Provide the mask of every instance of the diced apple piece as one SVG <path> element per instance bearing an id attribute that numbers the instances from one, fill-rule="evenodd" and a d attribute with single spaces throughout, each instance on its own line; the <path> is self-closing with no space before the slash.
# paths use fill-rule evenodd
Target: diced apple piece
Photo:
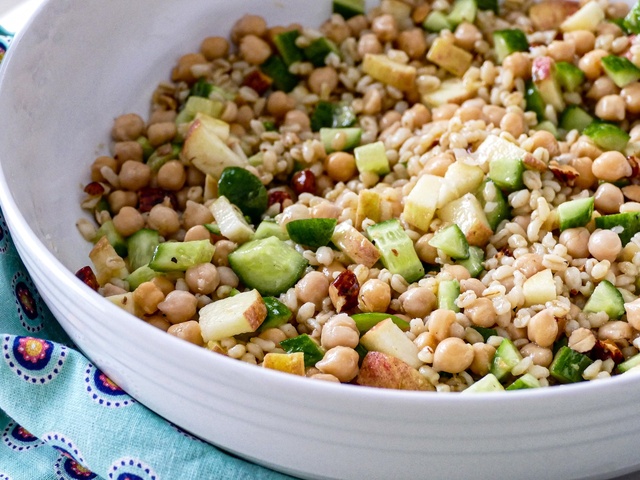
<path id="1" fill-rule="evenodd" d="M 556 77 L 554 60 L 549 56 L 535 58 L 532 67 L 532 78 L 544 102 L 553 106 L 556 111 L 560 112 L 564 110 L 565 106 L 563 95 Z"/>
<path id="2" fill-rule="evenodd" d="M 480 165 L 487 164 L 493 158 L 524 159 L 528 152 L 511 142 L 495 135 L 489 135 L 478 148 L 476 152 L 476 158 Z"/>
<path id="3" fill-rule="evenodd" d="M 192 163 L 191 164 L 206 174 L 211 175 L 216 178 L 220 178 L 222 172 L 226 167 L 235 166 L 243 166 L 247 163 L 242 158 L 229 148 L 223 140 L 218 136 L 216 132 L 219 128 L 214 126 L 208 119 L 204 120 L 205 116 L 202 116 L 193 121 L 186 135 L 184 144 L 182 150 L 182 156 Z M 215 120 L 210 116 L 211 120 Z"/>
<path id="4" fill-rule="evenodd" d="M 332 241 L 336 247 L 350 258 L 353 262 L 362 264 L 370 268 L 380 259 L 380 253 L 376 247 L 361 233 L 348 223 L 344 222 L 335 227 L 332 237 Z"/>
<path id="5" fill-rule="evenodd" d="M 302 351 L 289 354 L 285 353 L 267 353 L 264 357 L 262 365 L 263 367 L 283 372 L 301 376 L 305 376 L 304 354 Z"/>
<path id="6" fill-rule="evenodd" d="M 260 326 L 267 316 L 267 310 L 264 302 L 258 291 L 254 289 L 220 300 L 215 301 L 203 307 L 199 313 L 199 321 L 204 342 L 214 341 L 244 333 L 254 332 Z"/>
<path id="7" fill-rule="evenodd" d="M 600 6 L 598 2 L 594 0 L 587 3 L 574 13 L 564 20 L 560 26 L 560 29 L 564 32 L 583 30 L 587 30 L 592 32 L 596 32 L 598 26 L 605 18 L 605 12 Z"/>
<path id="8" fill-rule="evenodd" d="M 452 78 L 443 81 L 440 85 L 438 89 L 428 92 L 422 94 L 422 103 L 431 108 L 451 103 L 459 104 L 475 95 L 478 88 L 470 85 L 465 85 L 461 79 L 457 78 Z"/>
<path id="9" fill-rule="evenodd" d="M 488 242 L 493 233 L 485 214 L 483 208 L 477 198 L 472 193 L 467 193 L 460 198 L 444 206 L 438 210 L 437 214 L 440 219 L 448 223 L 457 224 L 460 229 L 464 233 L 469 245 L 484 247 Z"/>
<path id="10" fill-rule="evenodd" d="M 228 123 L 221 120 L 200 112 L 199 111 L 196 115 L 194 120 L 198 120 L 202 123 L 203 127 L 207 129 L 216 135 L 220 139 L 225 142 L 229 139 L 230 135 L 230 126 Z"/>
<path id="11" fill-rule="evenodd" d="M 547 301 L 551 301 L 557 298 L 555 281 L 554 280 L 552 271 L 549 269 L 545 269 L 533 275 L 524 282 L 523 287 L 523 292 L 525 299 L 525 306 L 529 306 L 541 304 L 545 304 Z"/>
<path id="12" fill-rule="evenodd" d="M 454 45 L 453 42 L 448 41 L 442 37 L 437 37 L 433 43 L 427 54 L 427 59 L 456 76 L 461 78 L 469 68 L 474 56 L 470 53 Z"/>
<path id="13" fill-rule="evenodd" d="M 575 1 L 565 0 L 546 0 L 539 3 L 533 4 L 529 11 L 529 16 L 535 29 L 541 31 L 557 29 L 565 19 L 576 12 L 580 7 L 579 3 Z"/>
<path id="14" fill-rule="evenodd" d="M 421 390 L 419 391 L 435 390 L 434 386 L 422 375 L 414 368 L 398 358 L 381 352 L 371 351 L 364 358 L 357 377 L 356 381 L 359 385 L 373 387 L 403 390 Z"/>
<path id="15" fill-rule="evenodd" d="M 441 188 L 445 179 L 434 175 L 426 174 L 419 178 L 416 184 L 406 198 L 403 213 L 404 220 L 421 231 L 428 231 L 430 225 L 436 210 Z"/>
<path id="16" fill-rule="evenodd" d="M 417 369 L 423 364 L 418 358 L 418 348 L 390 318 L 388 318 L 378 323 L 362 336 L 360 342 L 367 350 L 380 352 L 400 359 L 411 367 Z"/>
<path id="17" fill-rule="evenodd" d="M 123 279 L 127 277 L 129 273 L 124 260 L 116 252 L 105 236 L 100 239 L 94 246 L 89 255 L 89 257 L 94 265 L 96 272 L 96 279 L 100 286 L 103 286 L 113 278 Z"/>
<path id="18" fill-rule="evenodd" d="M 364 73 L 379 81 L 392 86 L 402 91 L 408 91 L 414 89 L 417 71 L 415 67 L 397 62 L 393 61 L 386 54 L 368 54 L 363 57 L 362 69 Z"/>
<path id="19" fill-rule="evenodd" d="M 131 314 L 137 317 L 142 318 L 144 313 L 140 307 L 135 303 L 133 296 L 133 292 L 127 292 L 127 293 L 108 296 L 104 298 Z"/>
<path id="20" fill-rule="evenodd" d="M 237 243 L 244 243 L 248 241 L 252 238 L 254 231 L 246 221 L 241 211 L 236 207 L 225 197 L 221 196 L 212 203 L 209 208 L 220 230 L 221 234 L 230 240 Z"/>
<path id="21" fill-rule="evenodd" d="M 356 213 L 356 226 L 359 228 L 364 220 L 368 218 L 369 219 L 376 223 L 380 222 L 382 213 L 381 210 L 382 199 L 379 193 L 373 190 L 365 189 L 359 192 L 358 197 L 358 201 Z"/>
<path id="22" fill-rule="evenodd" d="M 481 167 L 473 165 L 468 165 L 462 162 L 458 161 L 449 166 L 444 177 L 444 183 L 440 191 L 438 203 L 438 209 L 450 202 L 468 193 L 477 191 L 484 179 L 485 173 Z"/>

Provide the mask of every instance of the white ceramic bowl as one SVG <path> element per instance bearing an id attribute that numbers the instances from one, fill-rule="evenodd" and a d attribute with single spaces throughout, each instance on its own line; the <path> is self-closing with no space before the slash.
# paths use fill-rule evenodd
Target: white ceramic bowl
<path id="1" fill-rule="evenodd" d="M 640 376 L 625 376 L 606 381 L 537 390 L 467 396 L 391 391 L 318 382 L 247 365 L 184 343 L 124 313 L 77 280 L 72 273 L 87 263 L 88 245 L 75 230 L 75 221 L 83 214 L 78 204 L 91 160 L 104 151 L 113 117 L 134 110 L 146 115 L 153 86 L 165 77 L 179 54 L 196 49 L 201 38 L 211 34 L 226 34 L 235 19 L 247 12 L 261 12 L 271 24 L 299 22 L 316 25 L 331 12 L 329 0 L 260 0 L 237 2 L 218 0 L 92 0 L 57 0 L 47 2 L 14 43 L 0 75 L 0 110 L 3 124 L 0 130 L 0 200 L 17 247 L 43 297 L 70 336 L 95 363 L 142 403 L 171 421 L 218 446 L 278 470 L 306 478 L 388 479 L 393 478 L 550 478 L 561 479 L 608 478 L 640 468 L 637 444 L 640 438 Z"/>

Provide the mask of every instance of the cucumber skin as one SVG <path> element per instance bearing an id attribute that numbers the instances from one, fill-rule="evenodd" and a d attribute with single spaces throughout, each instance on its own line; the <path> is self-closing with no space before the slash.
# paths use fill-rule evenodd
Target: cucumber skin
<path id="1" fill-rule="evenodd" d="M 585 226 L 589 223 L 593 214 L 594 206 L 594 197 L 589 197 L 585 199 L 580 199 L 567 202 L 560 205 L 557 210 L 559 218 L 561 232 L 567 229 Z"/>
<path id="2" fill-rule="evenodd" d="M 286 224 L 287 232 L 291 240 L 299 244 L 313 248 L 317 248 L 328 245 L 331 240 L 337 221 L 336 219 L 322 218 L 306 219 L 294 220 Z"/>
<path id="3" fill-rule="evenodd" d="M 618 289 L 610 282 L 606 280 L 602 280 L 596 287 L 584 307 L 583 311 L 596 313 L 602 311 L 606 312 L 610 319 L 618 319 L 625 314 L 624 303 L 624 299 Z"/>
<path id="4" fill-rule="evenodd" d="M 636 233 L 640 232 L 640 212 L 626 212 L 622 213 L 602 216 L 595 219 L 596 227 L 603 229 L 611 229 L 615 227 L 623 227 L 623 231 L 618 233 L 618 234 L 624 247 Z"/>
<path id="5" fill-rule="evenodd" d="M 177 272 L 184 271 L 193 266 L 203 263 L 208 263 L 212 260 L 215 248 L 208 240 L 197 240 L 188 242 L 169 242 L 161 243 L 155 250 L 153 257 L 149 263 L 149 267 L 154 270 L 160 272 Z"/>
<path id="6" fill-rule="evenodd" d="M 149 263 L 153 257 L 155 250 L 160 243 L 160 235 L 156 230 L 148 229 L 142 229 L 132 235 L 127 240 L 129 266 L 132 272 Z"/>
<path id="7" fill-rule="evenodd" d="M 414 248 L 413 243 L 404 230 L 398 220 L 392 219 L 368 227 L 367 234 L 380 252 L 382 262 L 391 273 L 397 273 L 403 276 L 407 282 L 412 283 L 418 280 L 424 276 L 424 268 L 417 255 Z M 385 238 L 389 232 L 394 237 L 390 239 Z M 401 266 L 397 261 L 401 257 Z"/>
<path id="8" fill-rule="evenodd" d="M 355 322 L 360 334 L 364 334 L 374 326 L 385 319 L 389 318 L 400 328 L 405 331 L 409 330 L 410 324 L 401 318 L 390 314 L 378 312 L 370 312 L 368 313 L 360 313 L 351 315 L 351 317 Z"/>
<path id="9" fill-rule="evenodd" d="M 556 354 L 549 368 L 551 376 L 561 383 L 576 383 L 583 380 L 582 375 L 583 371 L 593 362 L 587 356 L 573 350 L 567 346 L 562 346 Z"/>
<path id="10" fill-rule="evenodd" d="M 451 257 L 457 260 L 463 260 L 468 259 L 470 254 L 469 245 L 464 234 L 456 224 L 452 224 L 436 232 L 432 238 L 428 243 L 433 247 L 438 248 Z"/>
<path id="11" fill-rule="evenodd" d="M 268 208 L 268 194 L 266 188 L 262 183 L 259 178 L 244 168 L 240 167 L 227 167 L 223 171 L 218 184 L 218 192 L 220 196 L 224 196 L 241 210 L 243 214 L 248 216 L 253 220 L 259 219 L 260 215 Z"/>
<path id="12" fill-rule="evenodd" d="M 304 359 L 305 367 L 310 367 L 314 365 L 324 357 L 324 353 L 320 346 L 314 341 L 311 338 L 308 334 L 303 334 L 296 337 L 285 339 L 278 344 L 289 354 L 298 352 L 302 352 L 304 355 Z"/>
<path id="13" fill-rule="evenodd" d="M 623 151 L 627 144 L 630 138 L 629 134 L 615 125 L 598 121 L 594 121 L 581 132 L 591 138 L 598 147 L 607 150 Z"/>

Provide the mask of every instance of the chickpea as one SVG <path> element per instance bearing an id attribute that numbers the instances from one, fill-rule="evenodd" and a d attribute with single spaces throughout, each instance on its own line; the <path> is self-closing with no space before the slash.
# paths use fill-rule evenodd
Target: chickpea
<path id="1" fill-rule="evenodd" d="M 295 107 L 295 100 L 284 92 L 280 91 L 275 91 L 268 96 L 266 107 L 268 112 L 272 115 L 277 119 L 284 118 L 287 113 Z"/>
<path id="2" fill-rule="evenodd" d="M 359 332 L 355 322 L 352 318 L 345 314 L 339 314 L 330 318 L 325 324 L 322 329 L 321 336 L 321 346 L 327 350 L 339 346 L 354 348 L 359 344 Z"/>
<path id="3" fill-rule="evenodd" d="M 413 318 L 424 318 L 431 313 L 436 304 L 436 295 L 427 287 L 418 287 L 408 290 L 399 297 L 402 304 L 403 311 Z"/>
<path id="4" fill-rule="evenodd" d="M 323 201 L 310 208 L 311 218 L 333 218 L 338 219 L 343 211 L 340 208 L 331 202 L 327 201 Z"/>
<path id="5" fill-rule="evenodd" d="M 634 82 L 624 87 L 621 91 L 620 94 L 623 99 L 625 103 L 626 108 L 629 113 L 636 114 L 640 113 L 640 82 Z"/>
<path id="6" fill-rule="evenodd" d="M 135 233 L 144 227 L 145 220 L 137 209 L 130 206 L 123 206 L 117 214 L 113 218 L 113 223 L 115 228 L 122 236 L 127 237 Z"/>
<path id="7" fill-rule="evenodd" d="M 150 125 L 157 123 L 171 122 L 175 122 L 175 119 L 178 113 L 174 110 L 165 110 L 160 108 L 156 108 L 151 114 L 148 123 Z"/>
<path id="8" fill-rule="evenodd" d="M 172 324 L 182 323 L 190 319 L 195 315 L 197 306 L 197 298 L 192 294 L 188 292 L 179 290 L 174 290 L 168 294 L 164 300 L 158 304 L 158 308 Z"/>
<path id="9" fill-rule="evenodd" d="M 482 40 L 482 34 L 474 24 L 467 22 L 461 22 L 456 28 L 454 32 L 454 43 L 466 50 L 472 50 L 476 42 Z"/>
<path id="10" fill-rule="evenodd" d="M 548 367 L 551 363 L 553 359 L 553 351 L 549 348 L 544 348 L 534 343 L 528 343 L 521 348 L 520 352 L 523 357 L 531 357 L 534 364 L 539 366 Z"/>
<path id="11" fill-rule="evenodd" d="M 337 261 L 333 261 L 330 265 L 322 267 L 322 272 L 329 281 L 333 281 L 336 276 L 341 273 L 346 269 L 343 264 Z"/>
<path id="12" fill-rule="evenodd" d="M 135 303 L 147 314 L 152 314 L 158 310 L 158 304 L 165 300 L 165 295 L 161 289 L 155 284 L 151 282 L 142 282 L 133 292 L 133 298 Z"/>
<path id="13" fill-rule="evenodd" d="M 310 120 L 308 116 L 305 112 L 298 110 L 292 110 L 287 112 L 284 119 L 284 124 L 288 126 L 297 125 L 300 129 L 300 131 L 310 131 Z"/>
<path id="14" fill-rule="evenodd" d="M 414 129 L 419 128 L 431 121 L 431 113 L 428 108 L 421 104 L 416 104 L 412 106 L 412 107 L 405 111 L 402 117 L 402 123 L 410 123 Z"/>
<path id="15" fill-rule="evenodd" d="M 574 258 L 585 258 L 589 255 L 588 244 L 590 236 L 590 231 L 583 227 L 576 228 L 570 228 L 563 231 L 560 235 L 559 242 L 567 248 L 567 253 Z"/>
<path id="16" fill-rule="evenodd" d="M 327 38 L 331 40 L 339 46 L 344 41 L 348 38 L 351 34 L 350 28 L 342 18 L 336 18 L 334 17 L 324 23 L 321 27 L 321 31 Z"/>
<path id="17" fill-rule="evenodd" d="M 456 337 L 449 337 L 439 343 L 434 353 L 433 368 L 439 372 L 445 372 L 454 374 L 462 372 L 468 368 L 472 363 L 474 359 L 474 351 L 473 346 Z"/>
<path id="18" fill-rule="evenodd" d="M 592 167 L 592 171 L 596 178 L 609 182 L 615 182 L 632 174 L 632 169 L 628 161 L 624 155 L 617 151 L 608 151 L 603 153 L 594 160 Z"/>
<path id="19" fill-rule="evenodd" d="M 220 266 L 229 267 L 228 255 L 232 252 L 237 248 L 237 244 L 229 240 L 224 239 L 218 240 L 215 244 L 215 249 L 213 258 L 213 262 L 216 266 Z"/>
<path id="20" fill-rule="evenodd" d="M 500 122 L 500 128 L 505 131 L 509 132 L 514 138 L 517 138 L 528 130 L 527 126 L 525 122 L 524 117 L 521 113 L 511 111 L 506 113 L 503 117 Z"/>
<path id="21" fill-rule="evenodd" d="M 185 280 L 191 291 L 198 294 L 208 295 L 214 292 L 218 288 L 220 281 L 217 269 L 212 263 L 204 263 L 188 268 L 185 273 Z"/>
<path id="22" fill-rule="evenodd" d="M 533 149 L 541 147 L 547 150 L 551 158 L 558 156 L 560 154 L 560 150 L 558 142 L 553 134 L 547 131 L 541 130 L 534 133 L 531 137 L 533 144 Z"/>
<path id="23" fill-rule="evenodd" d="M 201 52 L 208 61 L 211 61 L 220 58 L 224 57 L 228 54 L 229 48 L 228 41 L 223 37 L 215 36 L 213 37 L 207 37 L 201 42 L 200 49 Z"/>
<path id="24" fill-rule="evenodd" d="M 100 156 L 96 158 L 91 167 L 91 180 L 95 182 L 105 182 L 105 179 L 101 172 L 102 167 L 107 167 L 117 173 L 119 164 L 117 160 L 111 157 L 105 156 Z"/>
<path id="25" fill-rule="evenodd" d="M 153 206 L 149 213 L 147 221 L 149 227 L 158 231 L 161 235 L 165 237 L 177 232 L 180 228 L 180 223 L 178 213 L 174 210 L 161 204 Z"/>
<path id="26" fill-rule="evenodd" d="M 165 319 L 162 315 L 153 315 L 149 316 L 146 316 L 144 319 L 147 323 L 163 331 L 167 332 L 169 328 L 172 324 Z"/>
<path id="27" fill-rule="evenodd" d="M 317 373 L 312 375 L 308 378 L 310 378 L 318 380 L 327 381 L 336 383 L 340 383 L 340 380 L 336 377 L 335 376 L 330 374 Z"/>
<path id="28" fill-rule="evenodd" d="M 235 288 L 239 285 L 239 279 L 235 273 L 230 267 L 223 266 L 218 267 L 218 271 L 220 279 L 220 285 L 225 285 L 230 287 Z"/>
<path id="29" fill-rule="evenodd" d="M 377 279 L 369 279 L 362 284 L 359 291 L 359 300 L 358 307 L 364 312 L 386 312 L 389 306 L 391 299 L 391 287 L 386 283 Z"/>
<path id="30" fill-rule="evenodd" d="M 597 229 L 590 236 L 588 244 L 589 253 L 595 258 L 600 261 L 606 260 L 613 262 L 621 251 L 622 247 L 621 241 L 618 234 L 610 230 L 605 230 Z"/>
<path id="31" fill-rule="evenodd" d="M 622 97 L 618 95 L 606 95 L 598 100 L 595 111 L 596 116 L 604 120 L 615 121 L 622 121 L 625 117 L 625 103 Z"/>
<path id="32" fill-rule="evenodd" d="M 179 160 L 170 160 L 161 166 L 157 173 L 157 178 L 158 186 L 166 190 L 176 191 L 182 189 L 186 182 L 187 176 L 184 166 Z"/>
<path id="33" fill-rule="evenodd" d="M 584 72 L 587 79 L 593 81 L 602 75 L 602 68 L 601 59 L 610 54 L 606 50 L 600 49 L 596 49 L 587 53 L 579 60 L 578 67 Z"/>
<path id="34" fill-rule="evenodd" d="M 584 156 L 570 160 L 569 164 L 578 171 L 579 176 L 575 180 L 575 187 L 582 189 L 590 189 L 597 181 L 597 179 L 593 173 L 592 169 L 593 161 L 591 158 Z"/>
<path id="35" fill-rule="evenodd" d="M 356 175 L 357 170 L 355 158 L 352 154 L 345 152 L 333 152 L 325 158 L 325 169 L 330 178 L 337 182 L 347 182 Z"/>
<path id="36" fill-rule="evenodd" d="M 184 241 L 207 240 L 211 240 L 211 234 L 207 228 L 202 225 L 195 225 L 188 229 L 185 234 Z"/>
<path id="37" fill-rule="evenodd" d="M 148 185 L 151 177 L 151 168 L 146 164 L 132 160 L 128 160 L 122 164 L 118 177 L 122 188 L 132 191 L 136 191 Z"/>
<path id="38" fill-rule="evenodd" d="M 473 291 L 477 297 L 481 297 L 483 293 L 486 288 L 484 284 L 478 279 L 474 278 L 471 278 L 460 281 L 461 292 L 469 291 Z"/>
<path id="39" fill-rule="evenodd" d="M 456 116 L 460 118 L 460 120 L 464 123 L 475 120 L 480 120 L 482 117 L 482 111 L 481 107 L 475 106 L 461 106 L 456 112 Z"/>
<path id="40" fill-rule="evenodd" d="M 482 327 L 489 328 L 495 325 L 497 317 L 492 301 L 490 299 L 483 297 L 479 297 L 469 306 L 464 309 L 465 314 L 473 324 Z"/>
<path id="41" fill-rule="evenodd" d="M 122 141 L 134 141 L 138 138 L 143 135 L 145 127 L 145 121 L 138 115 L 133 113 L 129 113 L 120 116 L 115 119 L 111 134 L 113 139 L 117 142 Z"/>
<path id="42" fill-rule="evenodd" d="M 114 148 L 114 158 L 117 159 L 118 163 L 123 163 L 124 161 L 131 160 L 140 162 L 143 161 L 144 156 L 142 147 L 140 143 L 136 141 L 124 141 L 115 143 Z"/>
<path id="43" fill-rule="evenodd" d="M 155 285 L 162 291 L 165 296 L 169 294 L 170 292 L 174 290 L 174 283 L 168 278 L 164 276 L 159 276 L 150 281 Z"/>
<path id="44" fill-rule="evenodd" d="M 527 335 L 530 341 L 534 342 L 541 347 L 550 347 L 556 339 L 559 330 L 557 322 L 551 310 L 545 309 L 533 316 L 529 321 L 527 325 Z"/>
<path id="45" fill-rule="evenodd" d="M 196 168 L 191 166 L 186 169 L 186 184 L 189 186 L 199 186 L 204 185 L 206 180 L 206 176 L 203 172 Z"/>
<path id="46" fill-rule="evenodd" d="M 404 51 L 412 60 L 421 59 L 425 54 L 427 49 L 427 45 L 425 37 L 424 30 L 419 28 L 413 28 L 413 29 L 402 31 L 397 38 L 397 44 L 398 48 Z"/>
<path id="47" fill-rule="evenodd" d="M 429 316 L 428 325 L 429 331 L 438 343 L 449 337 L 451 326 L 455 323 L 456 317 L 455 313 L 451 310 L 445 309 L 435 309 Z"/>
<path id="48" fill-rule="evenodd" d="M 474 357 L 469 369 L 476 375 L 483 376 L 489 372 L 496 350 L 494 346 L 482 343 L 476 343 L 472 345 Z"/>
<path id="49" fill-rule="evenodd" d="M 429 242 L 433 237 L 433 233 L 429 233 L 422 236 L 415 244 L 415 249 L 418 256 L 422 262 L 430 264 L 435 264 L 437 256 L 437 249 L 429 244 Z"/>
<path id="50" fill-rule="evenodd" d="M 576 54 L 581 56 L 593 50 L 595 45 L 595 34 L 587 30 L 577 30 L 570 32 L 566 32 L 562 35 L 564 40 L 574 44 Z"/>
<path id="51" fill-rule="evenodd" d="M 394 41 L 398 34 L 398 27 L 396 19 L 390 14 L 383 14 L 372 19 L 371 29 L 383 43 Z"/>
<path id="52" fill-rule="evenodd" d="M 187 83 L 193 83 L 196 79 L 192 71 L 192 67 L 196 65 L 206 64 L 206 58 L 200 53 L 190 53 L 180 57 L 176 66 L 172 71 L 171 79 L 175 82 L 183 81 Z"/>
<path id="53" fill-rule="evenodd" d="M 269 44 L 257 36 L 253 35 L 247 35 L 241 39 L 239 47 L 239 53 L 241 57 L 251 65 L 259 65 L 265 62 L 272 53 Z"/>
<path id="54" fill-rule="evenodd" d="M 611 79 L 607 76 L 603 76 L 596 79 L 587 93 L 586 97 L 597 101 L 604 97 L 608 95 L 615 95 L 619 93 L 619 89 Z"/>
<path id="55" fill-rule="evenodd" d="M 551 42 L 547 48 L 547 54 L 557 62 L 562 61 L 568 62 L 572 62 L 575 55 L 576 47 L 575 43 L 568 41 L 556 40 Z"/>
<path id="56" fill-rule="evenodd" d="M 261 37 L 265 35 L 267 31 L 267 26 L 266 22 L 261 16 L 247 14 L 238 19 L 232 28 L 231 35 L 232 41 L 237 44 L 241 38 L 247 35 L 252 34 L 258 37 Z"/>
<path id="57" fill-rule="evenodd" d="M 594 199 L 595 208 L 602 214 L 610 214 L 619 213 L 620 207 L 624 202 L 624 196 L 622 190 L 618 187 L 610 183 L 602 183 L 595 192 Z"/>
<path id="58" fill-rule="evenodd" d="M 250 128 L 250 123 L 254 118 L 254 112 L 252 108 L 248 105 L 242 105 L 238 110 L 236 119 L 237 123 L 246 129 Z"/>
<path id="59" fill-rule="evenodd" d="M 148 127 L 147 132 L 148 139 L 152 146 L 157 147 L 173 140 L 177 133 L 177 128 L 175 122 L 162 122 L 160 123 L 154 123 Z"/>
<path id="60" fill-rule="evenodd" d="M 440 176 L 444 176 L 450 165 L 455 162 L 455 158 L 450 152 L 444 152 L 428 159 L 425 163 L 423 168 L 423 172 L 429 174 Z"/>
<path id="61" fill-rule="evenodd" d="M 128 206 L 135 207 L 138 201 L 138 197 L 136 193 L 128 191 L 120 190 L 115 190 L 109 194 L 108 199 L 109 206 L 111 211 L 113 215 L 117 215 L 124 206 Z"/>
<path id="62" fill-rule="evenodd" d="M 369 21 L 365 15 L 356 15 L 356 16 L 349 18 L 346 23 L 350 30 L 353 37 L 359 37 L 361 33 L 369 27 Z"/>
<path id="63" fill-rule="evenodd" d="M 363 57 L 367 54 L 377 54 L 382 53 L 383 49 L 382 45 L 375 34 L 371 33 L 365 33 L 359 39 L 357 48 L 359 56 Z"/>
<path id="64" fill-rule="evenodd" d="M 355 378 L 358 373 L 359 354 L 354 349 L 343 346 L 336 346 L 326 352 L 322 360 L 316 363 L 316 367 L 323 373 L 333 375 L 342 382 L 348 382 Z"/>
<path id="65" fill-rule="evenodd" d="M 513 267 L 519 270 L 528 278 L 541 271 L 545 269 L 542 263 L 542 258 L 540 255 L 533 253 L 528 253 L 518 257 L 513 263 Z"/>
<path id="66" fill-rule="evenodd" d="M 619 321 L 612 320 L 601 326 L 598 330 L 598 338 L 601 340 L 608 340 L 619 341 L 631 339 L 633 336 L 633 329 L 631 325 L 625 321 Z"/>
<path id="67" fill-rule="evenodd" d="M 483 107 L 483 115 L 487 124 L 492 124 L 495 126 L 499 126 L 502 120 L 506 113 L 506 108 L 494 105 L 487 105 Z"/>
<path id="68" fill-rule="evenodd" d="M 308 82 L 310 90 L 318 95 L 329 94 L 334 91 L 338 84 L 338 76 L 336 70 L 332 67 L 325 67 L 317 68 L 309 75 Z"/>
<path id="69" fill-rule="evenodd" d="M 210 210 L 205 206 L 190 200 L 187 200 L 182 220 L 184 228 L 188 231 L 195 226 L 207 224 L 213 222 L 214 218 Z M 210 237 L 205 235 L 203 239 L 207 239 Z"/>
<path id="70" fill-rule="evenodd" d="M 502 63 L 502 67 L 511 71 L 515 78 L 529 79 L 531 75 L 532 61 L 528 55 L 522 52 L 514 52 L 505 58 Z"/>
<path id="71" fill-rule="evenodd" d="M 194 320 L 178 323 L 180 324 L 175 324 L 168 328 L 167 333 L 199 346 L 203 346 L 204 344 L 199 323 Z"/>
<path id="72" fill-rule="evenodd" d="M 432 119 L 435 123 L 435 121 L 449 120 L 454 117 L 456 112 L 459 107 L 457 104 L 449 103 L 447 104 L 441 105 L 432 109 Z"/>
<path id="73" fill-rule="evenodd" d="M 328 295 L 329 285 L 330 283 L 326 276 L 317 271 L 312 271 L 307 274 L 298 281 L 295 286 L 295 293 L 301 303 L 313 302 L 318 308 L 322 306 L 322 302 Z"/>

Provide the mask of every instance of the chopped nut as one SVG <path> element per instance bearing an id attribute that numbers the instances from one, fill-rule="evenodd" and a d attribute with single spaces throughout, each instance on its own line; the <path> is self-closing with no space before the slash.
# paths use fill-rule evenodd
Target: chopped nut
<path id="1" fill-rule="evenodd" d="M 568 342 L 568 346 L 572 349 L 580 353 L 585 353 L 591 351 L 595 345 L 597 341 L 595 336 L 593 332 L 589 329 L 585 328 L 579 328 L 572 332 Z"/>
<path id="2" fill-rule="evenodd" d="M 555 161 L 551 161 L 549 164 L 549 169 L 559 181 L 567 183 L 569 186 L 573 186 L 576 180 L 580 175 L 577 169 L 572 166 L 568 165 L 562 165 Z"/>

